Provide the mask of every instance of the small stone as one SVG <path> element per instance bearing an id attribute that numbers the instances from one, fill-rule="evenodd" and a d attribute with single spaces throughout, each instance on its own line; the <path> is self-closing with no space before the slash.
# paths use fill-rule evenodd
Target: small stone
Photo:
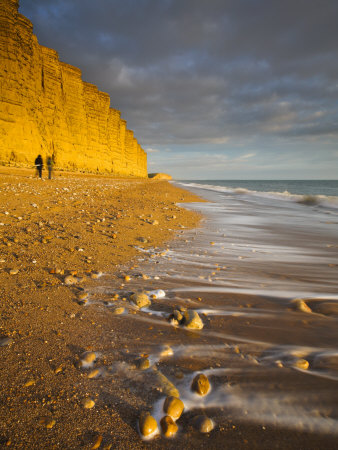
<path id="1" fill-rule="evenodd" d="M 85 300 L 87 299 L 89 294 L 85 292 L 82 292 L 78 294 L 77 299 L 83 301 L 81 300 Z"/>
<path id="2" fill-rule="evenodd" d="M 148 358 L 146 357 L 144 357 L 137 360 L 137 368 L 140 370 L 146 370 L 150 367 L 150 363 Z"/>
<path id="3" fill-rule="evenodd" d="M 213 430 L 214 426 L 214 424 L 212 420 L 206 416 L 202 415 L 201 415 L 194 418 L 193 423 L 195 428 L 202 433 L 208 433 Z"/>
<path id="4" fill-rule="evenodd" d="M 294 304 L 296 309 L 300 311 L 308 313 L 312 313 L 312 311 L 311 309 L 306 303 L 303 299 L 297 299 L 293 302 Z"/>
<path id="5" fill-rule="evenodd" d="M 112 313 L 115 315 L 120 315 L 124 314 L 125 310 L 125 308 L 123 307 L 118 307 L 114 309 Z"/>
<path id="6" fill-rule="evenodd" d="M 77 278 L 71 275 L 69 275 L 65 277 L 64 282 L 67 285 L 72 285 L 77 284 L 78 281 Z"/>
<path id="7" fill-rule="evenodd" d="M 149 241 L 144 237 L 140 237 L 136 239 L 138 240 L 138 241 L 142 243 L 146 243 Z"/>
<path id="8" fill-rule="evenodd" d="M 96 440 L 92 447 L 91 446 L 91 450 L 95 450 L 99 448 L 102 442 L 103 438 L 101 435 L 99 435 Z"/>
<path id="9" fill-rule="evenodd" d="M 307 370 L 309 367 L 309 362 L 307 360 L 300 358 L 294 364 L 295 367 L 303 370 Z"/>
<path id="10" fill-rule="evenodd" d="M 97 279 L 101 277 L 102 276 L 102 272 L 92 272 L 91 274 L 91 278 L 93 279 Z"/>
<path id="11" fill-rule="evenodd" d="M 19 270 L 15 268 L 16 269 L 11 269 L 9 272 L 10 275 L 16 275 L 19 271 Z"/>
<path id="12" fill-rule="evenodd" d="M 100 373 L 99 369 L 96 369 L 92 370 L 92 371 L 88 373 L 88 378 L 91 379 L 96 378 Z"/>
<path id="13" fill-rule="evenodd" d="M 29 387 L 35 384 L 35 380 L 33 379 L 31 379 L 27 381 L 24 385 L 25 387 Z"/>
<path id="14" fill-rule="evenodd" d="M 157 220 L 153 220 L 148 223 L 150 223 L 155 226 L 159 225 L 159 221 Z"/>
<path id="15" fill-rule="evenodd" d="M 135 305 L 139 308 L 142 308 L 150 305 L 151 303 L 151 302 L 147 294 L 143 293 L 135 293 L 131 295 L 130 298 Z"/>
<path id="16" fill-rule="evenodd" d="M 87 365 L 93 363 L 96 359 L 96 354 L 93 352 L 89 352 L 85 353 L 82 359 L 82 363 L 83 365 Z"/>
<path id="17" fill-rule="evenodd" d="M 179 398 L 172 396 L 168 396 L 165 401 L 163 407 L 163 411 L 174 420 L 178 420 L 182 413 L 184 409 L 184 403 Z"/>
<path id="18" fill-rule="evenodd" d="M 56 368 L 54 372 L 56 374 L 60 373 L 60 371 L 61 373 L 63 369 L 62 366 L 60 366 Z"/>
<path id="19" fill-rule="evenodd" d="M 125 281 L 128 282 L 132 279 L 131 278 L 129 275 L 126 275 L 124 278 Z"/>
<path id="20" fill-rule="evenodd" d="M 45 425 L 47 429 L 52 429 L 56 423 L 57 422 L 53 419 L 49 419 L 51 420 L 47 420 Z"/>
<path id="21" fill-rule="evenodd" d="M 164 436 L 168 438 L 169 438 L 173 437 L 176 433 L 178 429 L 178 426 L 170 416 L 165 416 L 161 419 L 160 423 L 162 430 Z"/>
<path id="22" fill-rule="evenodd" d="M 193 329 L 202 329 L 204 325 L 201 319 L 198 314 L 195 310 L 189 310 L 184 312 L 184 325 L 186 328 Z"/>
<path id="23" fill-rule="evenodd" d="M 95 402 L 91 399 L 90 398 L 86 398 L 82 400 L 82 404 L 85 409 L 90 409 L 94 407 L 95 406 Z"/>
<path id="24" fill-rule="evenodd" d="M 158 432 L 158 428 L 157 423 L 154 417 L 151 416 L 149 412 L 142 412 L 140 417 L 139 420 L 139 428 L 140 432 L 144 437 L 148 437 L 153 435 Z"/>
<path id="25" fill-rule="evenodd" d="M 159 356 L 162 357 L 172 356 L 174 353 L 172 349 L 169 345 L 164 345 L 162 349 Z"/>
<path id="26" fill-rule="evenodd" d="M 191 389 L 198 394 L 202 396 L 204 396 L 209 392 L 210 388 L 210 384 L 208 378 L 203 374 L 200 374 L 196 375 L 192 382 Z"/>

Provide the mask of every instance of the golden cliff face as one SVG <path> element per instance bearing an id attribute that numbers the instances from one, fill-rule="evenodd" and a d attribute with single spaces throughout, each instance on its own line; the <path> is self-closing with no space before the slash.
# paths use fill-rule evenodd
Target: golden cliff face
<path id="1" fill-rule="evenodd" d="M 126 121 L 120 118 L 120 112 L 110 107 L 110 99 L 108 94 L 100 92 L 96 86 L 82 81 L 80 69 L 59 61 L 57 51 L 39 45 L 30 21 L 18 12 L 18 0 L 0 0 L 0 164 L 13 163 L 24 166 L 32 166 L 37 155 L 41 154 L 45 161 L 48 156 L 53 156 L 57 168 L 111 173 L 118 175 L 147 177 L 147 155 L 138 143 L 132 131 L 126 128 Z"/>

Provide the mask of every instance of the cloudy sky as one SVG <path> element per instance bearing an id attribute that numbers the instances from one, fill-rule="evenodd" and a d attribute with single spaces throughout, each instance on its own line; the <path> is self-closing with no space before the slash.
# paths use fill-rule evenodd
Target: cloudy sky
<path id="1" fill-rule="evenodd" d="M 148 155 L 148 171 L 169 172 L 177 179 L 338 179 L 338 0 L 20 0 L 20 12 L 31 20 L 40 43 L 58 50 L 61 60 L 81 68 L 84 80 L 96 84 L 100 90 L 110 93 L 112 107 L 119 109 Z"/>

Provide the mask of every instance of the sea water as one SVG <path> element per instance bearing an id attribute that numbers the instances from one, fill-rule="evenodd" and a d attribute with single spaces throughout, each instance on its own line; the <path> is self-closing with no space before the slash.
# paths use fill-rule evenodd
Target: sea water
<path id="1" fill-rule="evenodd" d="M 137 376 L 146 397 L 146 386 L 153 373 L 151 368 L 156 366 L 179 391 L 187 412 L 203 411 L 220 425 L 235 420 L 282 429 L 333 436 L 338 433 L 338 227 L 337 182 L 251 182 L 187 181 L 175 183 L 197 194 L 208 201 L 181 205 L 201 213 L 203 218 L 198 229 L 177 231 L 177 237 L 164 254 L 162 249 L 140 249 L 139 270 L 148 276 L 147 282 L 135 275 L 128 287 L 129 291 L 162 289 L 165 295 L 152 301 L 151 305 L 135 314 L 127 314 L 120 318 L 136 329 L 143 324 L 150 328 L 159 327 L 162 331 L 154 338 L 151 332 L 142 336 L 142 350 L 149 355 L 150 368 Z M 179 307 L 195 310 L 201 317 L 204 325 L 203 329 L 188 333 L 184 328 L 171 324 L 168 319 L 173 310 Z M 202 399 L 191 392 L 192 378 L 198 373 L 203 373 L 209 377 L 213 390 Z M 112 367 L 115 377 L 127 378 L 135 376 L 123 360 Z M 128 341 L 129 353 L 139 348 L 139 342 Z M 169 345 L 172 351 L 164 356 L 161 351 L 164 345 Z M 173 376 L 178 367 L 184 376 L 178 379 Z M 160 408 L 162 398 L 154 406 L 154 415 Z M 101 289 L 109 293 L 109 283 Z"/>

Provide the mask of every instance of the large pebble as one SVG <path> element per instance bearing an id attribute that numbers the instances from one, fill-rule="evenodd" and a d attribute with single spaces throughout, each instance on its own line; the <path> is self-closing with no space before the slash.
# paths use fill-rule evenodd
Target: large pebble
<path id="1" fill-rule="evenodd" d="M 199 375 L 196 375 L 192 382 L 191 389 L 198 394 L 202 396 L 204 396 L 209 392 L 210 388 L 210 384 L 208 379 L 206 375 L 202 374 L 197 374 Z"/>
<path id="2" fill-rule="evenodd" d="M 161 419 L 160 423 L 162 430 L 164 436 L 168 438 L 173 437 L 176 433 L 178 429 L 178 426 L 170 416 L 166 416 Z"/>
<path id="3" fill-rule="evenodd" d="M 202 329 L 204 325 L 201 319 L 196 311 L 192 310 L 187 310 L 189 311 L 184 312 L 184 325 L 186 328 L 193 329 Z"/>
<path id="4" fill-rule="evenodd" d="M 166 399 L 163 406 L 163 411 L 174 420 L 178 420 L 182 413 L 184 409 L 184 403 L 179 398 L 171 396 L 170 396 L 166 398 Z"/>
<path id="5" fill-rule="evenodd" d="M 158 426 L 156 421 L 154 417 L 151 416 L 149 412 L 142 412 L 140 417 L 139 420 L 139 428 L 140 432 L 144 437 L 148 437 L 153 435 L 158 432 Z"/>
<path id="6" fill-rule="evenodd" d="M 147 294 L 143 293 L 135 293 L 131 295 L 130 298 L 135 305 L 139 308 L 142 308 L 150 305 L 151 303 L 151 302 Z"/>
<path id="7" fill-rule="evenodd" d="M 214 424 L 212 420 L 206 416 L 202 415 L 201 415 L 194 418 L 193 423 L 195 428 L 202 433 L 207 433 L 213 430 L 214 426 Z"/>

